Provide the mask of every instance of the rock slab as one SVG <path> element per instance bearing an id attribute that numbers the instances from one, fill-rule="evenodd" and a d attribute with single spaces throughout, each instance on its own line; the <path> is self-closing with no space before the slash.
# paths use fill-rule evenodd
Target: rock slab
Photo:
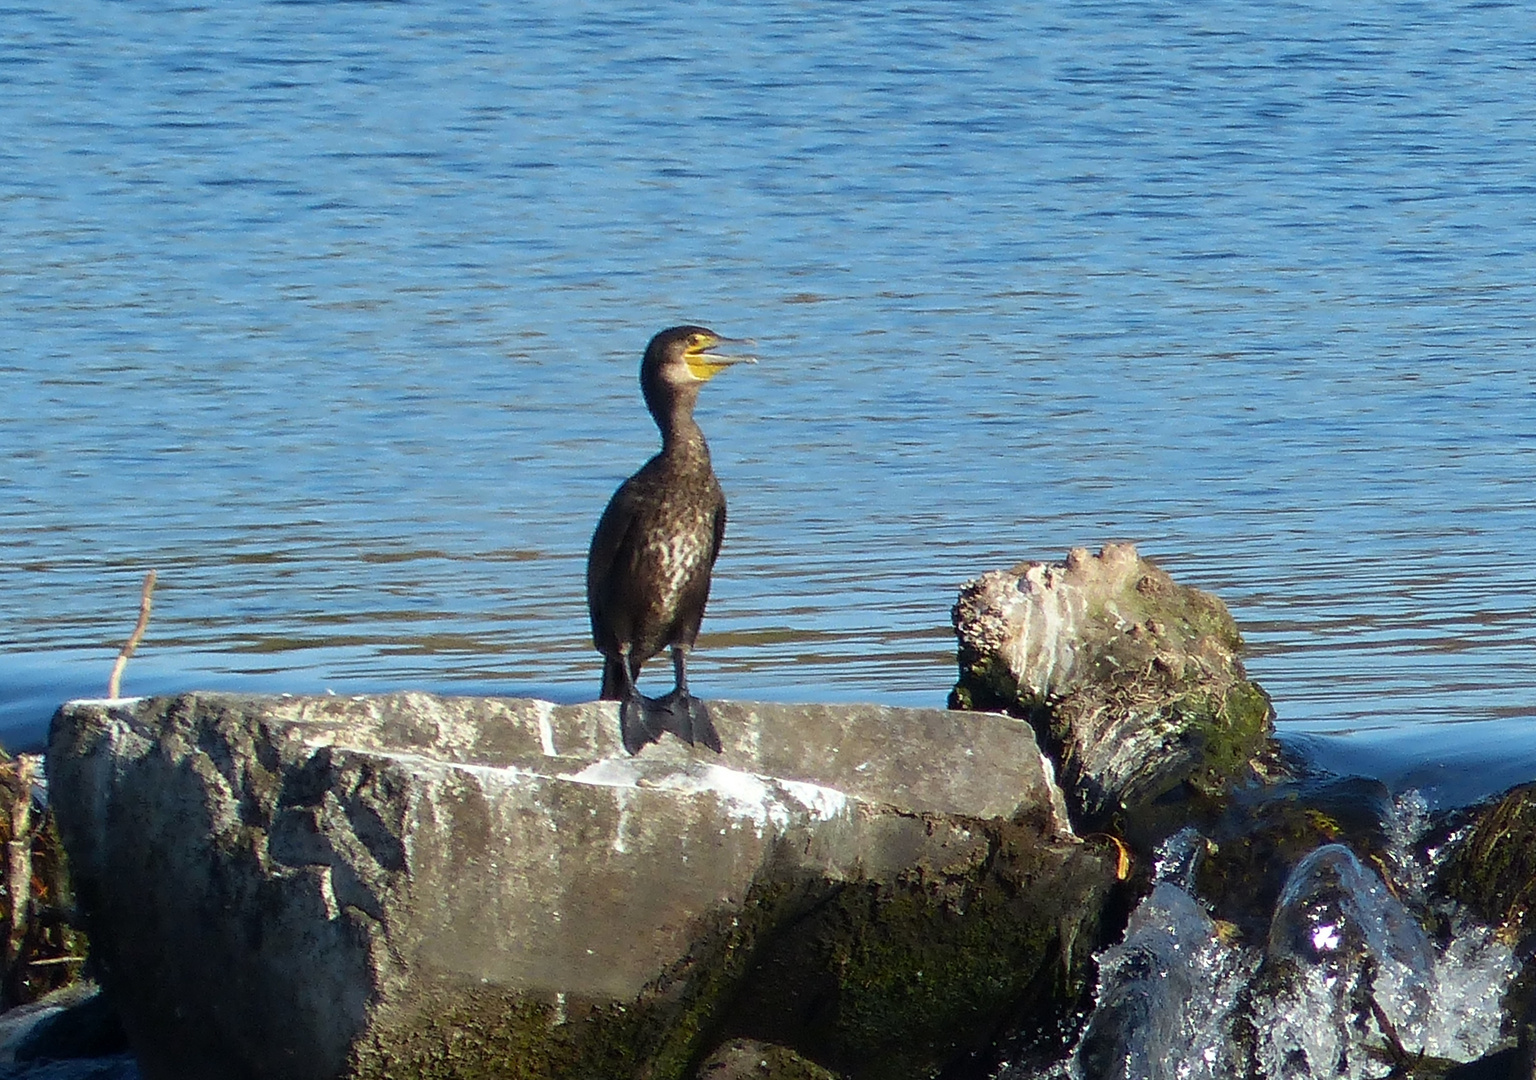
<path id="1" fill-rule="evenodd" d="M 67 704 L 53 719 L 48 760 L 51 794 L 104 987 L 116 1002 L 147 1080 L 222 1078 L 685 1076 L 725 1037 L 764 1037 L 848 1076 L 921 1076 L 978 1047 L 1005 1016 L 1062 1001 L 1062 982 L 1081 982 L 1110 869 L 1072 836 L 1061 794 L 1027 724 L 1001 715 L 913 709 L 711 703 L 727 747 L 719 758 L 669 739 L 631 759 L 621 751 L 615 705 L 404 694 L 357 698 L 194 694 L 167 698 Z"/>

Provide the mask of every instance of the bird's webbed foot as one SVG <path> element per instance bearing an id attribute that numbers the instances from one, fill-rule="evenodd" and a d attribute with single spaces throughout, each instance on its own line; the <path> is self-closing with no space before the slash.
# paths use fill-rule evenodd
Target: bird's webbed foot
<path id="1" fill-rule="evenodd" d="M 642 696 L 637 689 L 631 686 L 627 695 L 621 700 L 619 714 L 623 746 L 628 754 L 635 755 L 647 744 L 659 741 L 664 727 L 657 723 L 656 702 Z"/>
<path id="2" fill-rule="evenodd" d="M 704 702 L 692 696 L 685 685 L 651 702 L 661 720 L 663 727 L 692 745 L 701 744 L 718 753 L 722 752 L 723 747 Z"/>

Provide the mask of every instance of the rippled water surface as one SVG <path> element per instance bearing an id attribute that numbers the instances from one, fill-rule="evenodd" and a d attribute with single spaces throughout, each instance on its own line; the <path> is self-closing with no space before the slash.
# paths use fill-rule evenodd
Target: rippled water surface
<path id="1" fill-rule="evenodd" d="M 1232 606 L 1287 730 L 1347 764 L 1362 756 L 1407 776 L 1536 774 L 1536 356 L 1536 16 L 1523 4 L 1233 0 L 1000 5 L 688 4 L 225 3 L 209 7 L 65 1 L 4 6 L 0 53 L 0 588 L 4 741 L 33 741 L 60 698 L 101 690 L 149 567 L 161 574 L 153 624 L 124 684 L 128 692 L 207 686 L 356 690 L 404 686 L 583 698 L 597 689 L 581 583 L 589 531 L 611 491 L 656 445 L 634 378 L 649 334 L 684 319 L 757 340 L 761 363 L 712 382 L 699 409 L 731 505 L 731 526 L 692 676 L 703 695 L 940 704 L 954 678 L 949 608 L 962 581 L 985 570 L 1123 538 Z"/>

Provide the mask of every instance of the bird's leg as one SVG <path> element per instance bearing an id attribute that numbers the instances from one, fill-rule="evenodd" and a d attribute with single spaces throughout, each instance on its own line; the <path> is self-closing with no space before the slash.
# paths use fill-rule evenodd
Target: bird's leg
<path id="1" fill-rule="evenodd" d="M 701 743 L 718 753 L 722 751 L 722 746 L 704 703 L 692 697 L 688 690 L 686 672 L 687 645 L 674 644 L 671 648 L 676 684 L 674 690 L 656 702 L 671 714 L 672 723 L 668 727 L 691 744 Z"/>
<path id="2" fill-rule="evenodd" d="M 650 703 L 643 698 L 638 689 L 637 682 L 641 662 L 636 662 L 628 644 L 623 644 L 620 648 L 616 666 L 619 670 L 622 684 L 619 695 L 621 736 L 626 752 L 634 756 L 647 744 L 659 740 L 661 732 L 652 721 L 650 714 Z"/>
<path id="3" fill-rule="evenodd" d="M 685 659 L 687 651 L 687 646 L 681 645 L 673 645 L 670 650 L 674 668 L 675 690 L 683 700 L 689 700 L 689 695 L 687 685 Z"/>

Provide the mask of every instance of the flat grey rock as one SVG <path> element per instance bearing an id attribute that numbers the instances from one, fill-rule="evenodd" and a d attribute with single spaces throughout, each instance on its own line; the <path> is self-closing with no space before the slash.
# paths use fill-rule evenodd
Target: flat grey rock
<path id="1" fill-rule="evenodd" d="M 173 698 L 70 703 L 55 718 L 48 757 L 52 796 L 96 954 L 150 1080 L 242 1075 L 294 1079 L 392 1074 L 402 1045 L 445 1016 L 499 1014 L 531 1002 L 547 1027 L 572 1013 L 643 1000 L 673 1005 L 657 982 L 691 970 L 701 945 L 768 880 L 889 881 L 926 868 L 982 865 L 987 842 L 968 822 L 1028 818 L 1044 843 L 1073 843 L 1061 794 L 1027 724 L 1004 715 L 880 707 L 710 703 L 726 749 L 720 756 L 668 738 L 631 759 L 619 744 L 616 705 L 403 694 L 371 697 L 189 695 Z"/>

